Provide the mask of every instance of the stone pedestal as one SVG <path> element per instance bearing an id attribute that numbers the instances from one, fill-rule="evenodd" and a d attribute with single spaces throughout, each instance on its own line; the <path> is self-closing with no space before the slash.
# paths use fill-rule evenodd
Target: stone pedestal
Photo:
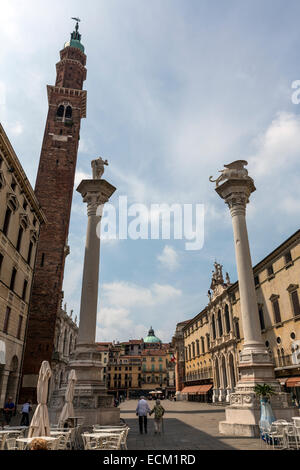
<path id="1" fill-rule="evenodd" d="M 275 378 L 274 367 L 267 350 L 262 340 L 251 258 L 246 221 L 246 207 L 251 193 L 256 190 L 253 179 L 248 176 L 248 172 L 244 167 L 248 162 L 240 160 L 225 166 L 221 176 L 216 181 L 216 191 L 229 207 L 232 219 L 237 270 L 238 274 L 242 321 L 244 336 L 244 344 L 240 356 L 239 367 L 240 379 L 234 392 L 229 396 L 230 404 L 226 409 L 226 421 L 219 423 L 219 431 L 224 434 L 247 436 L 254 436 L 259 435 L 260 404 L 254 390 L 256 384 L 269 384 L 277 394 L 270 400 L 276 419 L 282 418 L 289 419 L 295 415 L 295 408 L 291 406 L 290 400 L 287 394 L 280 392 L 280 385 Z"/>
<path id="2" fill-rule="evenodd" d="M 73 402 L 75 417 L 84 417 L 84 427 L 96 424 L 105 425 L 118 425 L 120 421 L 120 410 L 113 405 L 113 396 L 108 395 L 105 384 L 101 379 L 101 372 L 103 365 L 100 359 L 101 353 L 97 351 L 96 345 L 87 345 L 81 344 L 74 353 L 68 366 L 68 370 L 74 369 L 77 377 Z M 50 404 L 50 409 L 49 413 L 51 422 L 57 423 L 59 416 L 64 404 L 65 400 L 66 385 L 53 393 Z"/>

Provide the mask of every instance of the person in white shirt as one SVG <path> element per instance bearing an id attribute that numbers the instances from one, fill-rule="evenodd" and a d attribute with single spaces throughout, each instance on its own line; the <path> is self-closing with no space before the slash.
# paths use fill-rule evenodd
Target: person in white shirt
<path id="1" fill-rule="evenodd" d="M 20 425 L 23 426 L 29 426 L 29 414 L 31 410 L 31 403 L 32 402 L 28 401 L 24 404 L 23 403 L 22 412 L 22 416 Z"/>
<path id="2" fill-rule="evenodd" d="M 139 422 L 140 434 L 143 434 L 143 427 L 146 435 L 147 433 L 147 414 L 151 411 L 147 402 L 143 396 L 142 396 L 138 403 L 136 410 L 136 414 L 139 418 Z"/>

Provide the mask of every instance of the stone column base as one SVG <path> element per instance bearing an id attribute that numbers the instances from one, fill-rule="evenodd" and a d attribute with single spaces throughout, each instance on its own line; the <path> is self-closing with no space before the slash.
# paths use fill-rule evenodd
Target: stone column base
<path id="1" fill-rule="evenodd" d="M 261 413 L 259 401 L 253 392 L 243 394 L 241 393 L 235 393 L 230 396 L 231 405 L 226 408 L 225 412 L 226 420 L 219 423 L 219 429 L 220 433 L 226 435 L 250 437 L 257 437 L 260 435 L 259 426 L 259 422 Z M 298 415 L 296 408 L 290 405 L 288 396 L 284 393 L 280 393 L 271 398 L 271 404 L 274 415 L 276 419 L 284 419 L 291 422 L 291 418 Z"/>
<path id="2" fill-rule="evenodd" d="M 75 386 L 73 403 L 75 416 L 84 418 L 83 428 L 97 424 L 106 425 L 120 425 L 120 412 L 119 408 L 113 406 L 113 396 L 107 394 L 106 386 L 101 379 L 101 372 L 103 365 L 100 359 L 101 353 L 98 352 L 95 344 L 90 345 L 78 345 L 74 354 L 68 366 L 68 370 L 74 369 L 77 377 L 77 381 Z M 57 424 L 62 409 L 65 402 L 66 385 L 60 389 L 53 392 L 50 402 L 49 413 L 50 423 Z"/>

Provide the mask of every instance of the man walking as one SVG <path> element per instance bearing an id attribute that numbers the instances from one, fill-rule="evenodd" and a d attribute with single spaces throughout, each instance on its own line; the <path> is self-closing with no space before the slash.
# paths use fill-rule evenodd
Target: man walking
<path id="1" fill-rule="evenodd" d="M 151 416 L 153 412 L 154 414 L 154 418 L 155 434 L 161 434 L 161 430 L 163 418 L 164 412 L 165 414 L 165 409 L 161 406 L 160 401 L 161 400 L 156 400 L 156 404 L 150 413 Z"/>
<path id="2" fill-rule="evenodd" d="M 20 426 L 29 426 L 29 414 L 31 410 L 31 403 L 32 402 L 28 401 L 23 405 L 22 410 L 22 416 Z"/>
<path id="3" fill-rule="evenodd" d="M 147 433 L 147 414 L 150 413 L 150 409 L 147 402 L 143 396 L 142 396 L 138 403 L 136 410 L 136 414 L 139 418 L 139 422 L 140 434 L 143 434 L 143 427 L 146 435 Z"/>

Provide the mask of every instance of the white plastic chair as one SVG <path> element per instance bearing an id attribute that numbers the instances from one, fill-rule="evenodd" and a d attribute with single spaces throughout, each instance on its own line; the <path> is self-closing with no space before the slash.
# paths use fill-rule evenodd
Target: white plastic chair
<path id="1" fill-rule="evenodd" d="M 288 426 L 285 426 L 284 431 L 284 447 L 286 447 L 288 449 L 294 449 L 298 447 L 297 445 L 297 441 L 296 430 L 293 424 L 289 424 Z"/>
<path id="2" fill-rule="evenodd" d="M 284 420 L 276 420 L 278 421 L 274 421 L 271 425 L 271 428 L 269 433 L 269 437 L 271 441 L 273 448 L 273 449 L 278 448 L 284 448 L 284 429 L 288 423 Z"/>
<path id="3" fill-rule="evenodd" d="M 83 440 L 84 446 L 84 450 L 99 450 L 97 441 L 93 439 L 85 433 L 84 433 L 81 435 Z"/>
<path id="4" fill-rule="evenodd" d="M 5 444 L 8 434 L 4 434 L 3 433 L 1 442 L 0 446 L 0 450 L 4 450 L 5 446 Z"/>
<path id="5" fill-rule="evenodd" d="M 13 450 L 18 450 L 18 448 L 16 446 L 16 438 L 7 438 L 6 441 L 6 449 L 10 451 Z"/>
<path id="6" fill-rule="evenodd" d="M 122 431 L 119 435 L 115 434 L 111 434 L 111 436 L 107 436 L 102 442 L 101 449 L 104 450 L 121 450 L 122 442 L 123 438 L 124 440 L 124 435 L 126 431 Z"/>

